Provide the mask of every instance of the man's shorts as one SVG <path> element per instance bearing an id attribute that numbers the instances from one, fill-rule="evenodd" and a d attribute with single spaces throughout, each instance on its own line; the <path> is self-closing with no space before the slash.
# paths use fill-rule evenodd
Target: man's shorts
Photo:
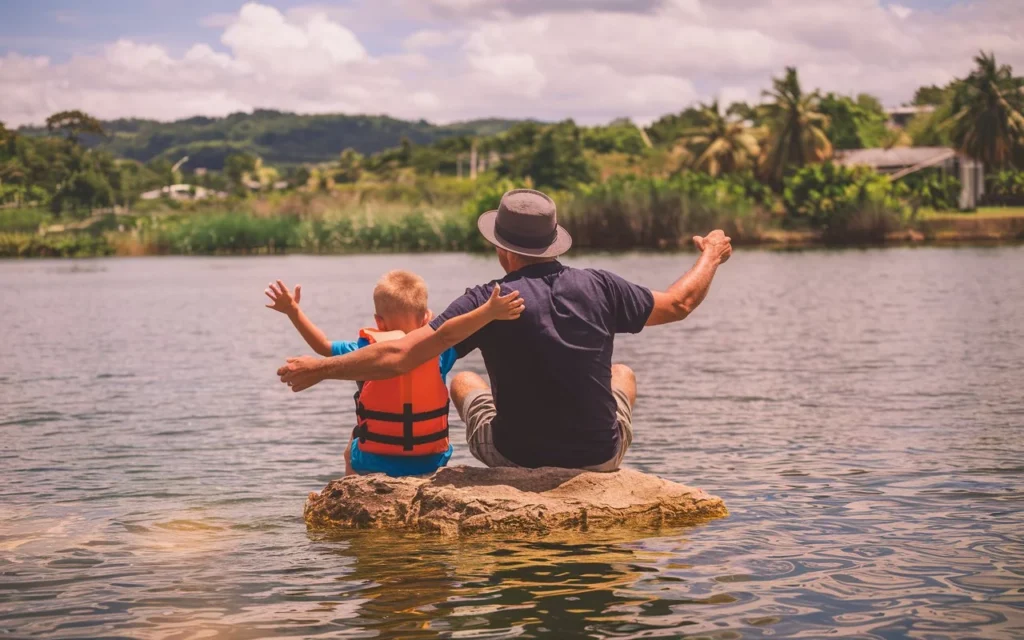
<path id="1" fill-rule="evenodd" d="M 471 454 L 478 460 L 489 467 L 515 467 L 519 466 L 503 456 L 494 445 L 492 422 L 496 414 L 496 410 L 492 394 L 489 389 L 479 389 L 468 394 L 461 406 L 456 406 L 457 411 L 467 427 L 467 441 Z M 613 387 L 612 391 L 617 407 L 616 411 L 620 440 L 619 452 L 607 463 L 583 468 L 592 471 L 610 472 L 618 469 L 633 439 L 632 418 L 632 408 L 624 391 Z"/>

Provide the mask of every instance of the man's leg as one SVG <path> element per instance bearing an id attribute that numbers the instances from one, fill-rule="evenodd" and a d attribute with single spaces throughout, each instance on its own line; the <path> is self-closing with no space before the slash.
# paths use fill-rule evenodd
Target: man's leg
<path id="1" fill-rule="evenodd" d="M 612 375 L 612 385 L 613 391 L 617 389 L 624 393 L 631 409 L 635 406 L 637 390 L 636 379 L 634 372 L 628 366 L 621 364 L 613 364 L 611 369 Z"/>
<path id="2" fill-rule="evenodd" d="M 453 377 L 450 387 L 451 399 L 465 422 L 465 418 L 461 412 L 465 402 L 470 393 L 481 391 L 490 391 L 488 384 L 485 380 L 475 373 L 467 371 L 459 373 Z"/>
<path id="3" fill-rule="evenodd" d="M 517 466 L 502 455 L 494 446 L 491 425 L 496 412 L 492 395 L 488 384 L 477 374 L 470 372 L 460 372 L 451 381 L 451 398 L 460 417 L 466 425 L 466 439 L 472 456 L 489 467 Z"/>
<path id="4" fill-rule="evenodd" d="M 629 367 L 621 364 L 613 364 L 611 369 L 612 377 L 612 392 L 616 402 L 616 412 L 620 438 L 620 446 L 617 455 L 607 463 L 588 468 L 588 470 L 607 472 L 617 470 L 620 466 L 625 455 L 633 439 L 632 410 L 636 402 L 636 380 L 635 375 Z"/>

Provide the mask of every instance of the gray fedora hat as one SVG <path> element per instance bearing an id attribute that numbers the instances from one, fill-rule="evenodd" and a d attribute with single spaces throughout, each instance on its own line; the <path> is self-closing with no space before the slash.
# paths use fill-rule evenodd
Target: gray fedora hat
<path id="1" fill-rule="evenodd" d="M 507 192 L 503 195 L 498 209 L 486 212 L 478 218 L 478 229 L 488 242 L 496 246 L 517 254 L 534 257 L 555 257 L 566 252 L 572 246 L 572 239 L 565 229 L 558 224 L 555 202 L 544 193 L 530 189 L 516 189 Z"/>

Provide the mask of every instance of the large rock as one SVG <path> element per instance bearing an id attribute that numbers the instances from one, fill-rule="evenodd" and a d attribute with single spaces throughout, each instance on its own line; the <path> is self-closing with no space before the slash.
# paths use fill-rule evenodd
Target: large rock
<path id="1" fill-rule="evenodd" d="M 391 528 L 438 532 L 451 535 L 475 531 L 525 532 L 616 527 L 686 524 L 728 515 L 723 500 L 702 491 L 625 468 L 610 474 L 555 468 L 542 469 L 447 467 L 426 478 L 391 478 L 380 474 L 353 476 L 330 482 L 321 493 L 310 493 L 303 512 L 308 526 L 319 528 Z"/>

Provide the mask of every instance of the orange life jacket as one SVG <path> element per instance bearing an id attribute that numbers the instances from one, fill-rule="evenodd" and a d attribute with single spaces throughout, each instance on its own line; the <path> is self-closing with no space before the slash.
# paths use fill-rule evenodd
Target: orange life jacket
<path id="1" fill-rule="evenodd" d="M 449 447 L 448 415 L 449 411 L 449 394 L 441 375 L 437 357 L 396 378 L 364 382 L 356 398 L 358 423 L 355 434 L 359 441 L 359 449 L 368 453 L 397 456 L 420 456 L 446 452 Z M 380 332 L 374 329 L 361 329 L 360 336 L 372 343 L 398 339 L 406 334 L 401 331 Z"/>

